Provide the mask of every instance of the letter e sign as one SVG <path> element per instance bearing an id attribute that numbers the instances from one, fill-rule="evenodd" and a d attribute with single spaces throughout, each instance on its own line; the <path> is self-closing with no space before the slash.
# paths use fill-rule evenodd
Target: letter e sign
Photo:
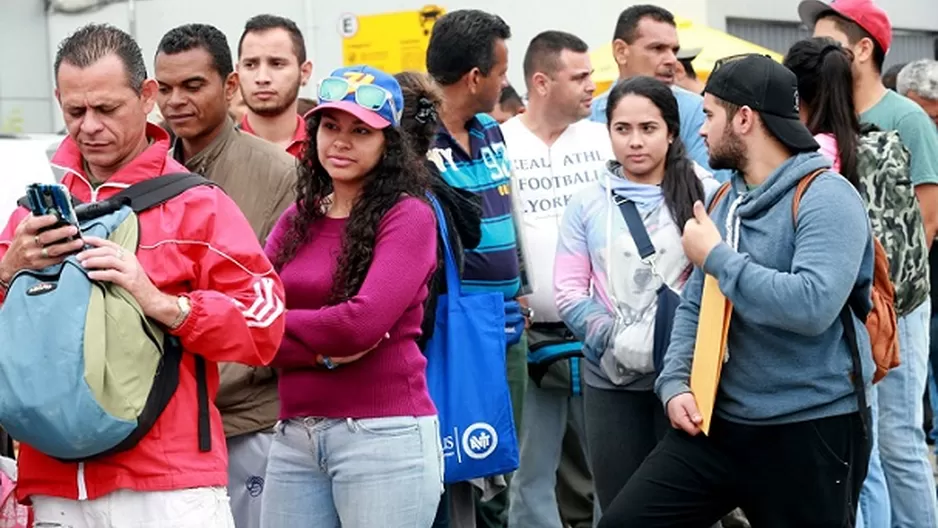
<path id="1" fill-rule="evenodd" d="M 351 13 L 345 13 L 340 15 L 337 29 L 341 37 L 346 38 L 350 38 L 356 35 L 359 26 L 358 23 L 357 16 Z"/>

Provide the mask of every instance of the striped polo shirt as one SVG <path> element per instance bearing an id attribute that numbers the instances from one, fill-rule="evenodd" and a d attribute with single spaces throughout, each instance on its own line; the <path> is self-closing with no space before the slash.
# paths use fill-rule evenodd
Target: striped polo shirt
<path id="1" fill-rule="evenodd" d="M 473 250 L 466 250 L 462 285 L 465 292 L 502 292 L 506 298 L 513 298 L 518 295 L 521 285 L 516 234 L 512 215 L 511 180 L 511 166 L 507 156 L 504 138 L 497 122 L 486 114 L 477 114 L 467 125 L 470 141 L 470 152 L 466 152 L 443 126 L 438 130 L 427 156 L 436 165 L 445 181 L 454 187 L 469 190 L 480 195 L 482 199 L 482 237 L 479 246 Z"/>

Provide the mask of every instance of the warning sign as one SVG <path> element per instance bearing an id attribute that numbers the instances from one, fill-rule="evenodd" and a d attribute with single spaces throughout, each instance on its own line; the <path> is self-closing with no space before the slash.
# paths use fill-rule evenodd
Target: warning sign
<path id="1" fill-rule="evenodd" d="M 418 11 L 408 11 L 365 15 L 343 14 L 338 21 L 338 33 L 343 39 L 343 62 L 345 66 L 360 64 L 367 64 L 392 74 L 404 71 L 426 71 L 425 60 L 429 38 L 434 22 L 445 13 L 443 8 L 433 5 L 428 5 Z"/>

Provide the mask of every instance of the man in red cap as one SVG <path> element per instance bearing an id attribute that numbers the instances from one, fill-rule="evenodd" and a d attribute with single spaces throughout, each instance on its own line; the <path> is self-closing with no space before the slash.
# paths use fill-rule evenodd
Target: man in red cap
<path id="1" fill-rule="evenodd" d="M 899 326 L 901 366 L 888 374 L 874 389 L 874 410 L 878 402 L 876 438 L 891 504 L 892 527 L 938 526 L 938 507 L 932 470 L 928 457 L 923 428 L 923 398 L 927 377 L 930 311 L 928 270 L 921 273 L 905 298 L 896 298 Z M 929 248 L 938 232 L 938 133 L 925 112 L 911 100 L 886 89 L 881 80 L 882 67 L 892 39 L 892 28 L 887 14 L 870 0 L 835 0 L 829 4 L 814 0 L 804 0 L 799 7 L 799 16 L 808 27 L 813 27 L 815 36 L 831 37 L 853 52 L 854 98 L 861 122 L 872 124 L 883 130 L 896 130 L 910 153 L 911 177 L 922 212 Z M 890 526 L 888 522 L 875 514 L 875 503 L 887 498 L 874 489 L 878 470 L 874 452 L 870 473 L 860 500 L 860 509 L 868 526 Z M 919 248 L 922 259 L 926 259 L 928 248 Z"/>

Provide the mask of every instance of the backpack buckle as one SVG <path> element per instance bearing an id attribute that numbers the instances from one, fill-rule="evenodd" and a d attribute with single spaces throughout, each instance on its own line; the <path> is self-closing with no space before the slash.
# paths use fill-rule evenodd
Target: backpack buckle
<path id="1" fill-rule="evenodd" d="M 657 259 L 658 255 L 656 253 L 646 258 L 642 259 L 642 263 L 649 266 L 653 275 L 657 278 L 663 282 L 666 282 L 664 278 L 659 271 L 657 267 Z"/>

